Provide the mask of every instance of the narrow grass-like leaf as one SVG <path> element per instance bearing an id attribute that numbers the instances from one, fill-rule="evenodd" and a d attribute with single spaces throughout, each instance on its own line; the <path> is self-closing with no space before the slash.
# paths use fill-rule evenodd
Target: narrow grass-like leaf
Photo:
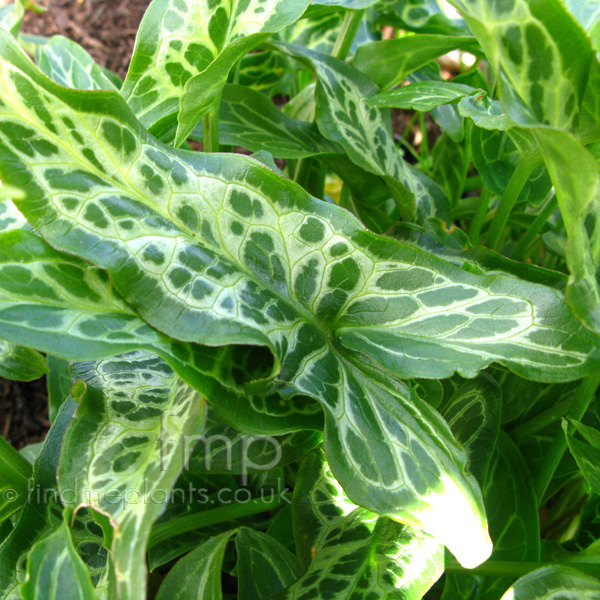
<path id="1" fill-rule="evenodd" d="M 432 175 L 433 179 L 444 189 L 449 199 L 452 206 L 456 205 L 462 196 L 470 163 L 470 153 L 467 145 L 464 140 L 457 142 L 453 140 L 449 134 L 445 132 L 438 138 L 432 151 L 432 158 L 433 162 Z M 437 218 L 441 218 L 440 214 Z"/>
<path id="2" fill-rule="evenodd" d="M 50 535 L 34 545 L 27 558 L 27 580 L 21 587 L 21 594 L 24 600 L 81 600 L 96 600 L 96 595 L 87 568 L 75 550 L 67 524 L 64 520 L 61 525 Z"/>
<path id="3" fill-rule="evenodd" d="M 164 508 L 171 487 L 177 478 L 203 425 L 204 402 L 200 395 L 178 378 L 168 365 L 155 355 L 142 351 L 94 363 L 72 363 L 73 376 L 84 381 L 87 387 L 76 415 L 66 434 L 62 449 L 59 479 L 61 490 L 70 492 L 66 502 L 69 507 L 89 506 L 109 516 L 114 530 L 111 552 L 116 574 L 118 598 L 122 600 L 144 599 L 146 584 L 145 554 L 147 541 L 153 522 Z"/>
<path id="4" fill-rule="evenodd" d="M 59 409 L 62 404 L 70 394 L 73 384 L 69 369 L 69 362 L 65 360 L 49 355 L 47 358 L 49 370 L 47 378 L 47 382 L 49 406 L 49 415 L 51 423 L 55 419 Z"/>
<path id="5" fill-rule="evenodd" d="M 588 483 L 593 492 L 600 493 L 600 433 L 597 429 L 572 420 L 563 420 L 562 426 L 566 436 L 569 448 Z M 576 435 L 577 432 L 586 441 L 581 441 Z"/>
<path id="6" fill-rule="evenodd" d="M 26 503 L 29 490 L 29 483 L 31 475 L 31 466 L 25 458 L 8 442 L 0 435 L 0 524 L 17 511 Z"/>

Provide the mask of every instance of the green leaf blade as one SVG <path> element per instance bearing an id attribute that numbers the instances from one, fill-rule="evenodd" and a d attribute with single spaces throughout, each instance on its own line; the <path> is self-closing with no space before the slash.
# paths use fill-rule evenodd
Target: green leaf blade
<path id="1" fill-rule="evenodd" d="M 227 545 L 234 531 L 228 531 L 216 536 L 204 543 L 177 563 L 165 579 L 158 592 L 156 600 L 222 600 L 221 579 L 222 564 Z"/>
<path id="2" fill-rule="evenodd" d="M 159 331 L 178 340 L 213 346 L 244 344 L 268 347 L 275 357 L 273 368 L 254 377 L 262 390 L 290 397 L 300 394 L 318 400 L 325 411 L 328 458 L 347 456 L 332 468 L 352 498 L 365 498 L 360 503 L 423 528 L 451 546 L 466 564 L 476 564 L 490 552 L 480 494 L 474 479 L 464 471 L 465 458 L 436 413 L 425 409 L 381 365 L 402 377 L 444 377 L 457 371 L 470 376 L 494 361 L 545 380 L 571 380 L 598 367 L 598 348 L 594 337 L 583 332 L 556 291 L 499 275 L 478 275 L 458 269 L 426 253 L 369 233 L 343 209 L 312 199 L 304 190 L 248 157 L 201 155 L 168 149 L 146 134 L 115 93 L 100 92 L 107 102 L 82 116 L 89 94 L 56 87 L 40 77 L 32 66 L 5 40 L 2 87 L 17 93 L 15 82 L 52 110 L 26 110 L 26 123 L 35 123 L 35 137 L 52 143 L 61 173 L 47 167 L 47 157 L 17 151 L 12 136 L 0 136 L 0 151 L 9 158 L 0 169 L 9 184 L 27 187 L 28 197 L 17 205 L 52 244 L 81 256 L 107 270 L 116 289 L 154 329 L 155 345 L 166 355 Z M 78 157 L 78 142 L 71 134 L 57 140 L 54 118 L 66 114 L 94 152 L 97 164 Z M 223 351 L 201 349 L 212 357 L 200 385 L 216 406 L 215 360 Z M 418 463 L 408 450 L 415 437 L 436 468 L 429 473 L 419 473 Z M 360 458 L 372 440 L 392 439 L 393 453 L 381 443 L 374 468 Z M 23 110 L 2 102 L 0 122 L 23 122 Z M 384 433 L 378 416 L 392 414 L 394 422 L 411 424 Z M 459 509 L 469 527 L 469 536 L 452 531 Z M 367 357 L 352 355 L 354 347 L 382 363 L 371 367 Z M 71 210 L 64 201 L 76 192 L 81 203 Z M 448 347 L 453 349 L 451 362 L 438 358 Z M 427 418 L 403 420 L 413 410 Z M 355 412 L 356 401 L 365 405 L 363 414 Z M 338 388 L 341 381 L 351 382 L 341 394 Z M 227 383 L 239 394 L 241 384 Z M 456 518 L 439 517 L 451 510 Z"/>
<path id="3" fill-rule="evenodd" d="M 61 526 L 50 535 L 34 545 L 28 557 L 28 579 L 21 587 L 21 593 L 24 600 L 37 600 L 42 597 L 49 600 L 96 600 L 96 595 L 90 577 L 85 565 L 75 550 L 67 524 L 63 522 Z"/>
<path id="4" fill-rule="evenodd" d="M 465 96 L 471 94 L 476 91 L 469 86 L 448 82 L 420 81 L 377 95 L 368 99 L 366 104 L 379 107 L 409 109 L 426 112 L 445 104 L 456 102 Z"/>
<path id="5" fill-rule="evenodd" d="M 267 3 L 251 2 L 187 2 L 180 0 L 154 0 L 145 15 L 139 30 L 130 69 L 123 86 L 122 93 L 145 126 L 160 129 L 168 122 L 180 120 L 176 141 L 179 146 L 202 117 L 218 99 L 229 72 L 239 58 L 273 33 L 292 23 L 301 16 L 308 5 L 308 1 L 271 0 Z"/>
<path id="6" fill-rule="evenodd" d="M 87 385 L 78 411 L 66 434 L 61 455 L 59 482 L 61 490 L 69 490 L 67 505 L 74 509 L 80 506 L 89 506 L 110 517 L 114 531 L 110 553 L 115 566 L 118 596 L 123 600 L 144 599 L 146 583 L 145 555 L 147 542 L 153 522 L 163 509 L 171 488 L 183 466 L 189 451 L 189 444 L 201 431 L 203 424 L 203 398 L 177 377 L 164 361 L 149 352 L 138 352 L 94 363 L 72 363 L 73 375 Z"/>

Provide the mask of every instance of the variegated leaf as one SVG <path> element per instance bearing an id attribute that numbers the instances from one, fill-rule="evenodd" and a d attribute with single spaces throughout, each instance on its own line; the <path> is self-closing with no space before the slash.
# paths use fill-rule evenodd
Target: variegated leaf
<path id="1" fill-rule="evenodd" d="M 88 570 L 74 548 L 67 523 L 63 521 L 59 527 L 47 537 L 34 545 L 28 556 L 27 563 L 27 580 L 21 587 L 21 593 L 23 600 L 80 600 L 95 600 L 96 596 Z"/>
<path id="2" fill-rule="evenodd" d="M 90 90 L 102 89 L 107 90 L 117 90 L 115 86 L 105 75 L 86 50 L 76 43 L 62 36 L 53 36 L 45 44 L 38 47 L 37 56 L 37 63 L 40 69 L 50 78 L 62 86 L 75 89 Z"/>
<path id="3" fill-rule="evenodd" d="M 427 81 L 421 81 L 376 95 L 366 100 L 369 106 L 409 109 L 425 112 L 445 104 L 455 103 L 462 98 L 476 91 L 469 86 L 449 82 Z"/>
<path id="4" fill-rule="evenodd" d="M 458 111 L 461 116 L 472 119 L 478 128 L 482 128 L 487 130 L 500 131 L 508 130 L 514 127 L 514 123 L 508 118 L 499 102 L 485 95 L 475 95 L 464 98 L 462 98 L 458 104 Z"/>
<path id="5" fill-rule="evenodd" d="M 598 163 L 589 151 L 573 133 L 584 136 L 597 130 L 600 114 L 591 109 L 598 101 L 595 83 L 600 70 L 596 55 L 588 38 L 559 0 L 550 0 L 542 4 L 517 0 L 500 4 L 485 0 L 452 0 L 463 13 L 495 68 L 499 70 L 501 99 L 508 116 L 516 123 L 531 130 L 545 160 L 556 194 L 569 239 L 567 261 L 571 275 L 566 295 L 576 315 L 590 329 L 600 332 L 600 290 L 595 276 L 600 262 L 600 235 L 595 224 L 600 213 L 598 198 L 600 192 Z M 587 129 L 581 130 L 582 122 Z"/>
<path id="6" fill-rule="evenodd" d="M 25 12 L 25 0 L 16 0 L 13 2 L 8 3 L 0 9 L 0 27 L 1 27 L 9 31 L 14 35 L 18 35 Z"/>
<path id="7" fill-rule="evenodd" d="M 378 87 L 364 74 L 341 60 L 296 46 L 277 44 L 278 49 L 302 60 L 311 66 L 317 74 L 318 80 L 316 91 L 316 121 L 323 135 L 332 141 L 340 144 L 352 161 L 365 170 L 383 178 L 396 202 L 403 217 L 412 221 L 417 212 L 421 220 L 435 214 L 435 200 L 422 180 L 418 178 L 403 160 L 399 151 L 395 146 L 391 129 L 389 109 L 371 107 L 366 104 L 366 99 L 379 93 Z"/>
<path id="8" fill-rule="evenodd" d="M 45 358 L 40 354 L 34 350 L 8 342 L 0 340 L 0 377 L 21 381 L 31 381 L 40 378 L 48 372 L 48 367 Z"/>
<path id="9" fill-rule="evenodd" d="M 96 360 L 131 350 L 151 348 L 160 355 L 187 381 L 206 394 L 211 393 L 220 399 L 216 407 L 220 417 L 229 423 L 250 433 L 268 435 L 309 428 L 319 428 L 322 421 L 319 405 L 303 396 L 287 401 L 276 395 L 265 397 L 243 391 L 244 378 L 258 378 L 266 374 L 257 372 L 250 375 L 245 366 L 256 352 L 247 348 L 213 349 L 173 342 L 147 325 L 115 292 L 104 272 L 73 256 L 54 251 L 37 236 L 25 231 L 14 231 L 0 235 L 0 335 L 8 340 L 19 340 L 48 353 L 54 353 L 71 360 L 86 358 Z M 239 402 L 239 394 L 244 394 L 244 402 Z M 219 380 L 227 387 L 219 389 Z"/>
<path id="10" fill-rule="evenodd" d="M 436 123 L 447 133 L 454 142 L 459 143 L 463 141 L 465 128 L 464 124 L 464 120 L 459 114 L 456 106 L 447 104 L 434 108 L 431 112 L 431 116 Z M 444 82 L 439 65 L 436 63 L 431 63 L 409 75 L 407 79 L 411 82 L 429 81 Z"/>
<path id="11" fill-rule="evenodd" d="M 541 568 L 526 575 L 520 579 L 506 591 L 501 600 L 596 600 L 600 595 L 600 580 L 585 574 L 575 569 L 556 565 Z"/>
<path id="12" fill-rule="evenodd" d="M 400 28 L 422 32 L 441 34 L 457 34 L 466 33 L 466 28 L 463 22 L 445 15 L 437 0 L 381 0 L 373 7 L 377 24 L 388 24 Z"/>
<path id="13" fill-rule="evenodd" d="M 527 112 L 520 118 L 533 124 L 540 123 L 566 130 L 573 125 L 586 88 L 591 48 L 585 34 L 575 23 L 560 0 L 548 0 L 542 3 L 519 0 L 498 3 L 491 0 L 452 0 L 453 4 L 461 11 L 473 32 L 478 38 L 489 60 L 495 68 L 502 67 L 502 72 L 516 93 L 510 100 L 510 104 L 518 103 L 520 110 Z M 503 97 L 504 103 L 509 100 L 505 93 Z"/>
<path id="14" fill-rule="evenodd" d="M 502 408 L 502 392 L 495 380 L 490 376 L 484 373 L 476 379 L 459 387 L 444 407 L 443 414 L 457 440 L 463 444 L 467 453 L 469 468 L 482 486 L 485 481 L 487 472 L 494 450 L 500 427 Z"/>
<path id="15" fill-rule="evenodd" d="M 457 371 L 470 376 L 495 360 L 529 376 L 547 380 L 574 379 L 598 367 L 596 338 L 581 329 L 556 291 L 507 277 L 478 275 L 460 270 L 430 255 L 368 232 L 343 209 L 310 198 L 301 188 L 247 157 L 227 155 L 215 156 L 173 151 L 159 144 L 143 130 L 115 93 L 94 92 L 95 113 L 83 110 L 90 94 L 62 89 L 41 78 L 6 35 L 4 40 L 1 87 L 6 90 L 0 109 L 0 132 L 4 124 L 32 127 L 31 139 L 51 145 L 52 169 L 43 154 L 23 152 L 10 134 L 0 136 L 0 174 L 11 184 L 24 188 L 28 198 L 17 205 L 51 243 L 87 258 L 107 270 L 118 291 L 151 324 L 178 340 L 211 345 L 249 344 L 270 347 L 276 358 L 272 387 L 263 371 L 254 386 L 288 395 L 303 394 L 318 400 L 326 411 L 326 448 L 334 472 L 355 502 L 433 532 L 469 566 L 480 562 L 490 550 L 479 492 L 472 477 L 464 473 L 465 459 L 441 418 L 384 369 L 349 349 L 364 351 L 402 377 L 444 377 Z M 204 380 L 202 391 L 217 408 L 222 401 Z M 54 133 L 66 117 L 74 126 L 60 139 Z M 9 101 L 21 93 L 40 101 L 34 105 Z M 215 349 L 209 371 L 214 376 L 214 356 L 234 350 Z M 89 152 L 80 151 L 79 135 Z M 105 98 L 98 111 L 97 94 Z"/>
<path id="16" fill-rule="evenodd" d="M 349 500 L 331 472 L 321 452 L 315 452 L 305 459 L 299 475 L 292 504 L 296 545 L 301 562 L 307 569 L 303 577 L 276 598 L 283 599 L 334 597 L 339 600 L 365 598 L 371 600 L 380 599 L 419 600 L 443 572 L 443 549 L 431 537 L 358 507 Z"/>
<path id="17" fill-rule="evenodd" d="M 312 0 L 312 5 L 340 6 L 346 9 L 351 10 L 360 10 L 365 9 L 379 1 L 377 0 Z"/>
<path id="18" fill-rule="evenodd" d="M 137 35 L 134 53 L 128 74 L 121 92 L 144 125 L 154 130 L 164 130 L 179 118 L 177 144 L 182 143 L 205 113 L 217 102 L 230 70 L 241 57 L 271 34 L 290 24 L 300 17 L 308 5 L 308 0 L 277 0 L 241 2 L 173 0 L 154 0 L 145 15 Z"/>
<path id="19" fill-rule="evenodd" d="M 27 222 L 26 220 L 11 200 L 0 200 L 0 232 L 10 231 L 14 229 L 19 229 L 25 226 Z"/>
<path id="20" fill-rule="evenodd" d="M 466 234 L 458 229 L 448 230 L 444 222 L 430 219 L 427 229 L 414 224 L 399 223 L 387 233 L 398 240 L 426 251 L 432 253 L 457 266 L 467 270 L 478 269 L 489 274 L 501 272 L 523 280 L 548 286 L 562 291 L 566 284 L 566 276 L 555 271 L 511 260 L 482 246 L 472 247 Z M 512 396 L 503 400 L 503 412 L 506 407 L 506 403 L 514 400 Z M 519 378 L 512 376 L 512 378 L 525 382 Z M 531 387 L 536 384 L 526 383 Z"/>
<path id="21" fill-rule="evenodd" d="M 254 152 L 265 150 L 269 152 L 276 158 L 302 158 L 330 152 L 342 152 L 341 148 L 323 137 L 315 124 L 290 117 L 280 110 L 263 94 L 243 86 L 227 84 L 223 90 L 223 96 L 220 108 L 220 138 L 222 143 L 245 147 Z M 191 137 L 202 141 L 202 128 L 198 126 Z"/>
<path id="22" fill-rule="evenodd" d="M 296 84 L 294 80 L 297 74 L 297 66 L 291 58 L 273 50 L 266 50 L 245 55 L 236 66 L 231 79 L 236 84 L 259 91 L 271 98 L 277 95 L 290 96 Z M 304 14 L 302 18 L 285 28 L 276 35 L 277 39 L 329 54 L 333 49 L 337 38 L 340 32 L 345 10 L 338 7 L 321 6 L 313 7 Z"/>
<path id="23" fill-rule="evenodd" d="M 571 14 L 575 17 L 591 38 L 597 51 L 600 50 L 600 30 L 599 26 L 600 20 L 600 0 L 565 0 L 565 5 Z"/>
<path id="24" fill-rule="evenodd" d="M 93 363 L 72 363 L 72 375 L 86 383 L 86 389 L 80 401 L 80 406 L 65 436 L 59 470 L 59 484 L 68 507 L 89 506 L 108 516 L 114 529 L 111 548 L 111 556 L 115 570 L 118 597 L 122 600 L 145 599 L 146 579 L 145 556 L 147 539 L 154 521 L 165 507 L 171 487 L 177 478 L 204 424 L 204 400 L 195 390 L 183 382 L 162 359 L 150 353 L 141 351 Z"/>

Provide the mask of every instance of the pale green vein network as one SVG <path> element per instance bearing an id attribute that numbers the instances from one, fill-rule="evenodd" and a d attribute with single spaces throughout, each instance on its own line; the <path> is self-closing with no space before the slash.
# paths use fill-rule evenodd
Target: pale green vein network
<path id="1" fill-rule="evenodd" d="M 176 339 L 210 345 L 250 344 L 270 347 L 281 369 L 271 386 L 289 395 L 301 393 L 321 401 L 326 413 L 326 448 L 333 471 L 354 501 L 434 533 L 469 565 L 478 564 L 490 551 L 479 489 L 465 469 L 465 458 L 442 419 L 388 373 L 403 377 L 446 377 L 457 371 L 469 377 L 493 361 L 500 361 L 515 371 L 546 380 L 577 379 L 597 367 L 596 339 L 582 331 L 556 291 L 500 275 L 479 276 L 460 270 L 423 252 L 370 233 L 344 210 L 311 199 L 302 189 L 247 157 L 190 154 L 167 149 L 145 133 L 116 94 L 104 93 L 105 103 L 92 109 L 86 93 L 61 90 L 37 75 L 33 67 L 4 40 L 6 53 L 19 67 L 1 62 L 0 83 L 5 92 L 0 109 L 0 170 L 10 185 L 23 188 L 28 197 L 17 205 L 51 244 L 80 255 L 108 270 L 118 292 L 155 328 Z M 349 350 L 366 351 L 378 364 Z M 457 536 L 456 523 L 460 522 L 464 533 Z"/>

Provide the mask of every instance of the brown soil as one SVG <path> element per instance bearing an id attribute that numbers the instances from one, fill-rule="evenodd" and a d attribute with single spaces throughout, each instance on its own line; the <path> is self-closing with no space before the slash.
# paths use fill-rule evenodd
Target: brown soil
<path id="1" fill-rule="evenodd" d="M 49 426 L 48 413 L 48 403 L 45 378 L 29 383 L 23 383 L 0 379 L 0 434 L 4 437 L 14 446 L 19 449 L 29 444 L 43 440 Z"/>
<path id="2" fill-rule="evenodd" d="M 121 77 L 125 76 L 134 45 L 135 37 L 140 21 L 151 0 L 37 0 L 37 4 L 47 9 L 45 13 L 37 14 L 29 12 L 26 16 L 23 26 L 23 31 L 45 36 L 60 34 L 75 41 L 84 47 L 98 63 L 117 73 Z"/>

